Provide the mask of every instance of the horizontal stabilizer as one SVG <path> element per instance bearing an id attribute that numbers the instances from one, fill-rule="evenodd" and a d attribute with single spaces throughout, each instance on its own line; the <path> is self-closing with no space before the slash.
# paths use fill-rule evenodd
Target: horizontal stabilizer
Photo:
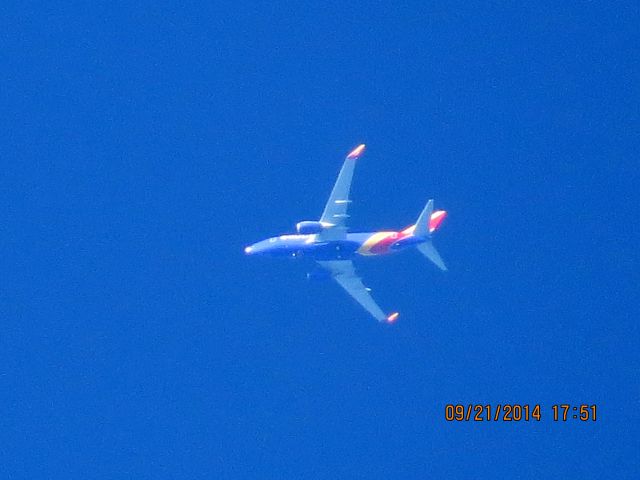
<path id="1" fill-rule="evenodd" d="M 418 250 L 442 270 L 446 272 L 447 268 L 439 254 L 433 245 L 433 244 L 430 240 L 417 246 Z"/>

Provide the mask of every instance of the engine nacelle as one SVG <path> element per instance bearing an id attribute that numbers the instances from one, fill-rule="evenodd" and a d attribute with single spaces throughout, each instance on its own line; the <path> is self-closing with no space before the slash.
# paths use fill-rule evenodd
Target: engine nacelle
<path id="1" fill-rule="evenodd" d="M 302 221 L 296 224 L 296 229 L 298 234 L 316 234 L 321 232 L 324 228 L 323 224 L 318 221 Z"/>

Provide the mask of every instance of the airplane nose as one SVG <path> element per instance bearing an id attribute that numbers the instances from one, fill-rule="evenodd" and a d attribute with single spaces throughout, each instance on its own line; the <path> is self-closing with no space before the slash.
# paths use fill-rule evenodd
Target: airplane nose
<path id="1" fill-rule="evenodd" d="M 244 250 L 245 254 L 249 255 L 253 253 L 253 247 L 249 246 L 246 246 Z"/>

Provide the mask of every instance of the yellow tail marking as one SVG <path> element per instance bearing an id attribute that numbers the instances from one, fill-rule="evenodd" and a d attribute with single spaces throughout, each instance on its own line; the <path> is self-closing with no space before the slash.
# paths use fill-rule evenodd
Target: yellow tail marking
<path id="1" fill-rule="evenodd" d="M 362 255 L 375 255 L 375 253 L 369 253 L 369 250 L 379 242 L 388 236 L 393 234 L 393 232 L 379 232 L 370 236 L 363 244 L 358 250 L 357 252 Z"/>

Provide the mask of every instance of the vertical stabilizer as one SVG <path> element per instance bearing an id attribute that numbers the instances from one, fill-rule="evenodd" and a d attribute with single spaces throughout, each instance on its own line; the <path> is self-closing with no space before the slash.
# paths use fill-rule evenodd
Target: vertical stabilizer
<path id="1" fill-rule="evenodd" d="M 427 203 L 420 215 L 416 223 L 414 228 L 413 235 L 416 236 L 426 238 L 430 237 L 429 226 L 431 216 L 433 211 L 434 201 L 432 198 Z"/>
<path id="2" fill-rule="evenodd" d="M 431 240 L 432 233 L 436 231 L 448 213 L 443 210 L 434 211 L 434 200 L 430 199 L 421 213 L 414 227 L 413 235 L 427 240 L 417 246 L 419 251 L 439 268 L 444 271 L 448 269 L 433 244 Z"/>

